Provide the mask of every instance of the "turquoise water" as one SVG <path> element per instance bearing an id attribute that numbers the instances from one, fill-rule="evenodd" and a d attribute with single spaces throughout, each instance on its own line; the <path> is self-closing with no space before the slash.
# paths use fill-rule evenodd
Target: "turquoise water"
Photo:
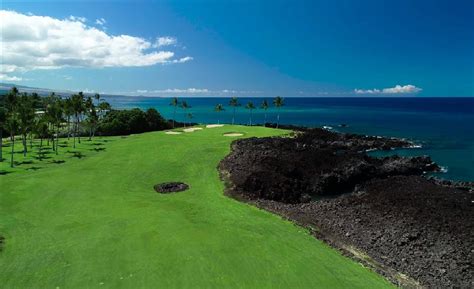
<path id="1" fill-rule="evenodd" d="M 447 172 L 437 175 L 442 178 L 474 181 L 474 98 L 285 98 L 285 105 L 280 111 L 280 122 L 286 124 L 302 125 L 314 127 L 330 126 L 336 131 L 407 138 L 421 145 L 421 148 L 413 149 L 396 150 L 388 153 L 407 156 L 418 155 L 430 155 L 432 159 L 445 168 Z M 227 106 L 229 98 L 183 98 L 193 107 L 189 110 L 193 115 L 192 122 L 207 123 L 230 123 L 232 118 L 232 108 Z M 116 108 L 128 108 L 137 107 L 145 109 L 150 107 L 154 107 L 167 118 L 173 118 L 173 108 L 169 105 L 170 99 L 162 98 L 112 96 L 104 97 Z M 250 113 L 242 106 L 237 109 L 236 116 L 236 123 L 248 124 Z M 256 108 L 253 112 L 253 123 L 264 123 L 264 111 Z M 267 111 L 267 122 L 276 122 L 277 110 L 273 108 Z M 251 100 L 258 108 L 263 98 L 241 98 L 240 102 L 244 105 Z M 226 111 L 219 113 L 214 112 L 213 108 L 218 102 L 226 106 Z M 186 115 L 182 110 L 177 109 L 176 119 L 183 121 Z M 375 155 L 386 155 L 386 152 L 374 152 Z M 347 127 L 340 127 L 339 124 L 347 124 Z"/>

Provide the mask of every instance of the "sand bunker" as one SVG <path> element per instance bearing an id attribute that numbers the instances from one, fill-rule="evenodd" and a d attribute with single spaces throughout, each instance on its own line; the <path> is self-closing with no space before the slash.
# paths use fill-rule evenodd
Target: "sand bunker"
<path id="1" fill-rule="evenodd" d="M 167 183 L 163 183 L 155 185 L 154 188 L 156 192 L 166 194 L 166 193 L 179 192 L 187 190 L 189 187 L 190 186 L 186 184 L 181 182 L 169 182 Z"/>
<path id="2" fill-rule="evenodd" d="M 198 127 L 194 127 L 196 128 L 187 128 L 182 130 L 185 132 L 193 132 L 197 130 L 202 130 L 202 128 Z"/>
<path id="3" fill-rule="evenodd" d="M 181 132 L 173 131 L 168 131 L 164 133 L 170 135 L 174 135 L 183 134 Z"/>
<path id="4" fill-rule="evenodd" d="M 206 125 L 206 128 L 211 128 L 222 127 L 225 125 L 221 124 L 209 124 L 211 125 Z"/>
<path id="5" fill-rule="evenodd" d="M 245 134 L 241 133 L 225 133 L 224 136 L 233 137 L 242 136 Z"/>

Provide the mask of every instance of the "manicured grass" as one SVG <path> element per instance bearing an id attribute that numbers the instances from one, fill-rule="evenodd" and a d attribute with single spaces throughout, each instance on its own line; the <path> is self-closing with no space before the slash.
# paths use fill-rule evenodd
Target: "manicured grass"
<path id="1" fill-rule="evenodd" d="M 277 135 L 286 131 L 257 127 L 226 126 L 176 135 L 167 135 L 163 132 L 101 139 L 82 143 L 78 149 L 86 156 L 80 159 L 62 153 L 57 157 L 67 161 L 61 164 L 47 163 L 49 159 L 35 164 L 21 165 L 11 173 L 0 176 L 0 235 L 5 236 L 5 244 L 0 256 L 0 288 L 6 288 L 260 288 L 377 288 L 392 287 L 389 283 L 373 272 L 350 260 L 309 235 L 307 231 L 275 215 L 229 198 L 223 195 L 224 187 L 218 176 L 217 164 L 229 151 L 231 141 L 237 138 L 222 136 L 227 132 L 243 132 L 245 137 Z M 153 185 L 167 181 L 182 181 L 190 185 L 190 190 L 163 196 L 153 191 Z M 10 171 L 7 162 L 0 165 L 0 171 Z M 42 168 L 28 171 L 23 167 L 34 165 Z M 90 150 L 95 146 L 106 148 L 102 151 Z"/>

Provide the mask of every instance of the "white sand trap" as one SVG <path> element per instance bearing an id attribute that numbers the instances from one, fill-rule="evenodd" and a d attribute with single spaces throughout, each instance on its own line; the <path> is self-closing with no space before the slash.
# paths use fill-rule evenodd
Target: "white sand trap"
<path id="1" fill-rule="evenodd" d="M 183 134 L 181 132 L 173 131 L 168 131 L 164 133 L 170 135 L 174 135 Z"/>
<path id="2" fill-rule="evenodd" d="M 211 128 L 222 127 L 225 125 L 221 124 L 209 124 L 211 125 L 206 125 L 206 128 Z"/>
<path id="3" fill-rule="evenodd" d="M 241 133 L 227 133 L 223 135 L 225 136 L 232 137 L 242 136 L 245 134 Z"/>
<path id="4" fill-rule="evenodd" d="M 202 130 L 202 128 L 198 127 L 194 128 L 187 128 L 182 130 L 185 132 L 193 132 L 197 130 Z"/>

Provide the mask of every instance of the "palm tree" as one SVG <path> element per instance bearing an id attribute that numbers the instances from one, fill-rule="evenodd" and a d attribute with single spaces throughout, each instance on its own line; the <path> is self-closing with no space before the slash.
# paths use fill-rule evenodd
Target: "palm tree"
<path id="1" fill-rule="evenodd" d="M 277 106 L 278 111 L 277 118 L 277 123 L 276 128 L 280 127 L 279 126 L 280 114 L 280 110 L 281 108 L 284 104 L 284 99 L 282 97 L 278 96 L 273 100 L 273 103 L 276 108 Z"/>
<path id="2" fill-rule="evenodd" d="M 68 98 L 67 98 L 62 102 L 63 106 L 63 110 L 66 117 L 67 129 L 67 139 L 69 140 L 71 133 L 71 127 L 70 122 L 71 124 L 71 118 L 74 114 L 73 106 L 72 105 L 72 101 L 70 97 Z"/>
<path id="3" fill-rule="evenodd" d="M 96 93 L 94 96 L 94 99 L 96 99 L 97 103 L 96 107 L 97 106 L 98 106 L 100 102 L 101 97 L 100 94 Z"/>
<path id="4" fill-rule="evenodd" d="M 191 121 L 193 118 L 193 114 L 191 113 L 187 113 L 187 119 L 188 117 L 190 124 L 191 122 Z"/>
<path id="5" fill-rule="evenodd" d="M 182 101 L 181 103 L 181 107 L 184 111 L 185 115 L 185 118 L 187 115 L 186 116 L 187 109 L 191 108 L 190 107 L 187 103 L 186 101 Z M 184 120 L 184 127 L 186 127 L 186 118 Z"/>
<path id="6" fill-rule="evenodd" d="M 110 111 L 112 107 L 111 106 L 108 102 L 104 101 L 102 101 L 101 103 L 100 101 L 99 107 L 100 113 L 102 117 L 102 112 L 105 112 L 105 114 Z"/>
<path id="7" fill-rule="evenodd" d="M 92 138 L 94 130 L 95 132 L 95 127 L 97 123 L 98 118 L 96 108 L 91 97 L 88 97 L 85 102 L 85 105 L 87 117 L 87 123 L 89 130 L 89 142 Z"/>
<path id="8" fill-rule="evenodd" d="M 13 111 L 9 111 L 8 116 L 6 120 L 6 126 L 9 132 L 10 132 L 10 136 L 12 143 L 11 148 L 11 152 L 10 165 L 13 169 L 14 165 L 14 154 L 15 138 L 15 134 L 17 130 L 19 125 L 18 118 L 18 114 L 14 109 Z"/>
<path id="9" fill-rule="evenodd" d="M 40 144 L 39 148 L 41 149 L 42 147 L 43 139 L 47 137 L 49 132 L 48 123 L 48 121 L 46 115 L 44 115 L 39 118 L 38 118 L 36 122 L 35 129 L 36 134 L 40 139 Z"/>
<path id="10" fill-rule="evenodd" d="M 240 105 L 237 98 L 236 97 L 232 97 L 229 103 L 229 105 L 233 107 L 233 114 L 232 121 L 232 125 L 234 125 L 235 119 L 236 108 Z"/>
<path id="11" fill-rule="evenodd" d="M 252 126 L 252 112 L 254 108 L 255 110 L 255 107 L 253 103 L 254 102 L 249 101 L 245 107 L 247 109 L 249 109 L 250 113 L 249 121 L 249 125 Z"/>
<path id="12" fill-rule="evenodd" d="M 3 129 L 5 125 L 7 113 L 6 109 L 2 107 L 0 107 L 0 162 L 3 162 L 3 155 L 2 151 L 3 143 Z"/>
<path id="13" fill-rule="evenodd" d="M 266 99 L 262 101 L 260 108 L 263 109 L 264 109 L 264 126 L 266 126 L 267 118 L 267 110 L 269 107 L 267 100 Z"/>
<path id="14" fill-rule="evenodd" d="M 18 119 L 16 110 L 18 103 L 18 96 L 19 92 L 16 87 L 12 87 L 12 88 L 9 92 L 6 97 L 5 105 L 6 109 L 6 117 L 5 126 L 10 133 L 10 138 L 12 142 L 11 155 L 11 159 L 10 164 L 12 168 L 14 165 L 14 154 L 15 136 L 18 126 Z"/>
<path id="15" fill-rule="evenodd" d="M 75 141 L 77 135 L 78 137 L 79 144 L 80 142 L 80 136 L 78 136 L 80 121 L 81 121 L 81 117 L 84 110 L 84 97 L 82 92 L 77 93 L 79 94 L 75 94 L 71 96 L 71 100 L 72 110 L 74 112 L 75 120 L 75 126 L 73 130 L 73 148 L 76 148 L 76 144 Z"/>
<path id="16" fill-rule="evenodd" d="M 49 106 L 48 113 L 52 126 L 52 131 L 53 145 L 56 155 L 58 154 L 59 140 L 59 132 L 61 124 L 63 120 L 63 106 L 62 102 L 60 98 L 56 98 L 53 103 Z"/>
<path id="17" fill-rule="evenodd" d="M 170 105 L 173 106 L 173 113 L 172 128 L 175 128 L 175 120 L 176 110 L 179 104 L 179 101 L 177 97 L 173 97 L 171 101 Z"/>
<path id="18" fill-rule="evenodd" d="M 32 128 L 34 123 L 35 113 L 33 101 L 33 98 L 30 98 L 25 92 L 21 96 L 19 103 L 17 107 L 19 131 L 20 131 L 22 137 L 23 151 L 23 155 L 26 156 L 27 150 L 27 136 L 29 132 L 30 132 Z"/>
<path id="19" fill-rule="evenodd" d="M 215 111 L 215 112 L 219 113 L 223 111 L 225 111 L 225 110 L 222 104 L 217 104 L 214 109 Z M 218 117 L 218 124 L 220 124 L 220 121 Z"/>

